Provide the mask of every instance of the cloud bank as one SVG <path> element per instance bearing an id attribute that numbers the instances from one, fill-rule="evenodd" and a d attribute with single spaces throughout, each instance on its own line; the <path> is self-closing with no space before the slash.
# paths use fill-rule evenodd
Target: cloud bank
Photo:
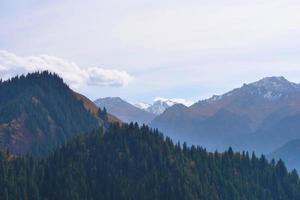
<path id="1" fill-rule="evenodd" d="M 56 73 L 62 77 L 70 86 L 76 88 L 84 84 L 92 85 L 105 86 L 120 87 L 128 85 L 132 78 L 127 72 L 114 69 L 107 69 L 96 67 L 86 67 L 86 68 L 78 66 L 76 63 L 60 58 L 53 56 L 46 55 L 34 56 L 21 57 L 9 52 L 4 50 L 0 50 L 0 77 L 4 80 L 17 75 L 29 73 L 30 72 L 47 70 Z"/>

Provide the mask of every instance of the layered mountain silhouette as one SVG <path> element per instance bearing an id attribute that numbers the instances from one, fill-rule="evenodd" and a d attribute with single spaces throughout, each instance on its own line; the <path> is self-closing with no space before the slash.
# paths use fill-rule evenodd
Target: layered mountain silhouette
<path id="1" fill-rule="evenodd" d="M 94 101 L 94 102 L 98 107 L 103 109 L 106 108 L 108 112 L 109 112 L 121 119 L 123 121 L 128 123 L 133 122 L 137 122 L 140 124 L 147 124 L 151 121 L 156 117 L 156 115 L 152 113 L 145 110 L 139 108 L 133 105 L 118 97 L 107 97 L 105 98 L 101 98 Z"/>
<path id="2" fill-rule="evenodd" d="M 268 153 L 274 150 L 290 140 L 300 138 L 300 86 L 287 80 L 283 77 L 268 77 L 250 84 L 245 84 L 240 88 L 238 88 L 219 96 L 215 95 L 209 99 L 200 101 L 189 107 L 181 105 L 175 105 L 171 107 L 151 122 L 151 126 L 159 129 L 176 140 L 185 141 L 191 144 L 199 144 L 211 150 L 217 149 L 222 150 L 232 146 L 236 149 L 243 150 L 254 150 L 258 152 Z"/>
<path id="3" fill-rule="evenodd" d="M 250 156 L 248 152 L 235 153 L 231 148 L 221 153 L 216 152 L 212 153 L 201 147 L 174 142 L 157 130 L 144 125 L 139 127 L 137 123 L 123 123 L 104 109 L 98 108 L 94 103 L 84 96 L 71 90 L 58 75 L 47 72 L 38 72 L 0 82 L 0 186 L 0 199 L 73 199 L 225 199 L 283 199 L 300 199 L 300 187 L 299 176 L 295 170 L 288 172 L 283 161 L 268 161 L 265 156 L 256 157 L 254 153 Z M 229 144 L 252 147 L 263 144 L 267 147 L 268 142 L 297 138 L 297 128 L 298 116 L 297 101 L 299 90 L 297 84 L 290 83 L 283 78 L 269 78 L 247 85 L 221 96 L 217 96 L 189 107 L 177 103 L 153 121 L 160 119 L 171 128 L 167 130 L 183 141 L 186 136 L 190 137 L 190 143 L 201 143 L 221 148 Z M 298 152 L 300 139 L 288 143 L 273 153 L 270 157 L 282 157 L 290 151 Z"/>
<path id="4" fill-rule="evenodd" d="M 102 126 L 107 126 L 112 122 L 121 123 L 118 119 L 111 115 L 103 112 L 95 106 L 92 102 L 82 95 L 74 92 L 64 83 L 62 79 L 55 74 L 47 72 L 39 72 L 29 74 L 25 76 L 14 77 L 9 80 L 0 82 L 0 149 L 9 151 L 16 154 L 30 153 L 37 154 L 44 154 L 53 148 L 53 147 L 62 143 L 68 138 L 77 134 L 88 132 Z"/>
<path id="5" fill-rule="evenodd" d="M 109 112 L 121 119 L 123 121 L 128 123 L 133 122 L 137 122 L 140 124 L 147 124 L 151 122 L 155 117 L 161 114 L 168 108 L 174 105 L 183 103 L 189 105 L 193 104 L 189 101 L 184 99 L 168 99 L 159 97 L 155 98 L 152 104 L 147 103 L 143 102 L 132 104 L 123 99 L 119 97 L 107 97 L 103 98 L 99 98 L 93 102 L 100 108 L 106 108 L 108 112 Z"/>
<path id="6" fill-rule="evenodd" d="M 276 160 L 283 159 L 287 166 L 290 170 L 295 169 L 297 169 L 299 173 L 300 171 L 300 139 L 297 139 L 290 141 L 285 144 L 281 147 L 276 150 L 267 156 L 271 159 L 275 158 Z"/>
<path id="7" fill-rule="evenodd" d="M 120 98 L 104 98 L 93 102 L 84 96 L 71 90 L 58 75 L 47 72 L 41 72 L 13 78 L 9 80 L 0 82 L 0 149 L 9 151 L 15 154 L 31 153 L 36 154 L 44 154 L 74 135 L 90 131 L 102 126 L 107 127 L 112 123 L 122 123 L 115 115 L 125 122 L 149 123 L 153 127 L 158 129 L 175 140 L 185 141 L 189 144 L 196 144 L 204 146 L 209 150 L 223 150 L 231 146 L 237 150 L 249 150 L 272 155 L 276 158 L 287 160 L 288 166 L 294 166 L 298 168 L 297 160 L 289 162 L 295 158 L 297 153 L 297 142 L 300 137 L 300 86 L 287 80 L 283 77 L 268 77 L 253 83 L 244 85 L 227 93 L 204 100 L 198 102 L 189 107 L 182 104 L 175 104 L 158 116 L 152 113 L 136 107 Z M 102 108 L 106 107 L 108 113 Z M 292 151 L 289 156 L 288 151 Z"/>

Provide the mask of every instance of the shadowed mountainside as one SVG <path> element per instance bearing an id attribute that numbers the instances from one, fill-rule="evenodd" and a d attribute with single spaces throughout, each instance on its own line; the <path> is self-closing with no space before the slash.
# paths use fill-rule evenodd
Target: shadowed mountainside
<path id="1" fill-rule="evenodd" d="M 55 146 L 64 142 L 66 138 L 98 128 L 100 126 L 107 126 L 108 122 L 117 122 L 118 119 L 109 115 L 105 119 L 100 115 L 101 111 L 96 108 L 87 98 L 74 92 L 64 83 L 62 79 L 55 74 L 47 72 L 38 72 L 9 79 L 10 80 L 0 82 L 0 149 L 7 149 L 13 153 L 20 154 L 30 152 L 36 154 L 42 154 L 50 150 Z"/>

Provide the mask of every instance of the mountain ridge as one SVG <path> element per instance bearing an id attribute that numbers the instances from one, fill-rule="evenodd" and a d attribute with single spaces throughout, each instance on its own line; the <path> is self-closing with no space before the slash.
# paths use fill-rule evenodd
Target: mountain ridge
<path id="1" fill-rule="evenodd" d="M 211 150 L 227 148 L 232 145 L 241 150 L 245 149 L 268 153 L 289 140 L 294 139 L 298 136 L 295 130 L 289 129 L 285 136 L 278 131 L 284 129 L 283 125 L 287 125 L 287 122 L 277 124 L 276 122 L 284 120 L 284 118 L 295 116 L 293 122 L 300 110 L 300 88 L 298 84 L 290 82 L 282 77 L 267 77 L 249 84 L 244 84 L 242 87 L 234 89 L 222 95 L 212 97 L 208 99 L 199 101 L 191 106 L 185 111 L 177 115 L 177 110 L 170 107 L 162 114 L 154 119 L 150 124 L 153 127 L 158 128 L 170 136 L 176 135 L 175 139 L 179 140 L 180 136 L 192 143 L 198 141 L 196 144 L 205 145 Z M 230 126 L 223 124 L 220 129 L 228 130 L 228 135 L 235 135 L 239 138 L 226 138 L 222 138 L 224 134 L 215 140 L 209 135 L 216 135 L 216 129 L 212 126 L 208 126 L 208 122 L 213 120 L 220 110 L 227 110 L 228 117 L 224 116 L 224 120 L 230 119 L 232 114 L 236 115 L 237 122 L 243 124 L 238 131 L 235 127 L 233 118 Z M 260 137 L 267 141 L 265 145 L 262 141 L 255 141 Z M 215 144 L 223 143 L 224 139 L 229 140 L 220 146 Z M 200 142 L 203 137 L 209 140 L 205 142 Z M 183 130 L 182 126 L 186 130 L 185 133 L 179 133 Z M 296 122 L 290 126 L 297 127 Z M 239 137 L 238 132 L 245 133 Z M 237 118 L 244 119 L 243 123 Z M 215 122 L 214 126 L 220 125 Z M 169 116 L 179 116 L 176 118 Z M 270 138 L 271 134 L 274 138 Z M 247 144 L 248 140 L 251 144 Z M 271 141 L 275 141 L 273 145 Z"/>

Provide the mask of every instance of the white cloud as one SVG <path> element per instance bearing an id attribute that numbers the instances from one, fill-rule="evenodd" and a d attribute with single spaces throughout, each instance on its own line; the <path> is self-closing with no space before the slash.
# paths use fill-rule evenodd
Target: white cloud
<path id="1" fill-rule="evenodd" d="M 127 72 L 123 71 L 115 70 L 111 70 L 93 67 L 92 68 L 88 68 L 87 71 L 89 75 L 89 79 L 88 84 L 93 85 L 115 86 L 127 86 L 128 84 L 132 79 L 132 78 Z"/>
<path id="2" fill-rule="evenodd" d="M 105 69 L 97 67 L 90 67 L 84 68 L 79 66 L 75 63 L 64 59 L 52 56 L 47 55 L 33 56 L 22 57 L 6 51 L 0 49 L 0 75 L 2 79 L 7 79 L 16 75 L 24 74 L 30 72 L 46 70 L 57 73 L 59 75 L 72 87 L 77 87 L 83 84 L 119 87 L 128 85 L 132 78 L 127 72 L 114 69 Z"/>

